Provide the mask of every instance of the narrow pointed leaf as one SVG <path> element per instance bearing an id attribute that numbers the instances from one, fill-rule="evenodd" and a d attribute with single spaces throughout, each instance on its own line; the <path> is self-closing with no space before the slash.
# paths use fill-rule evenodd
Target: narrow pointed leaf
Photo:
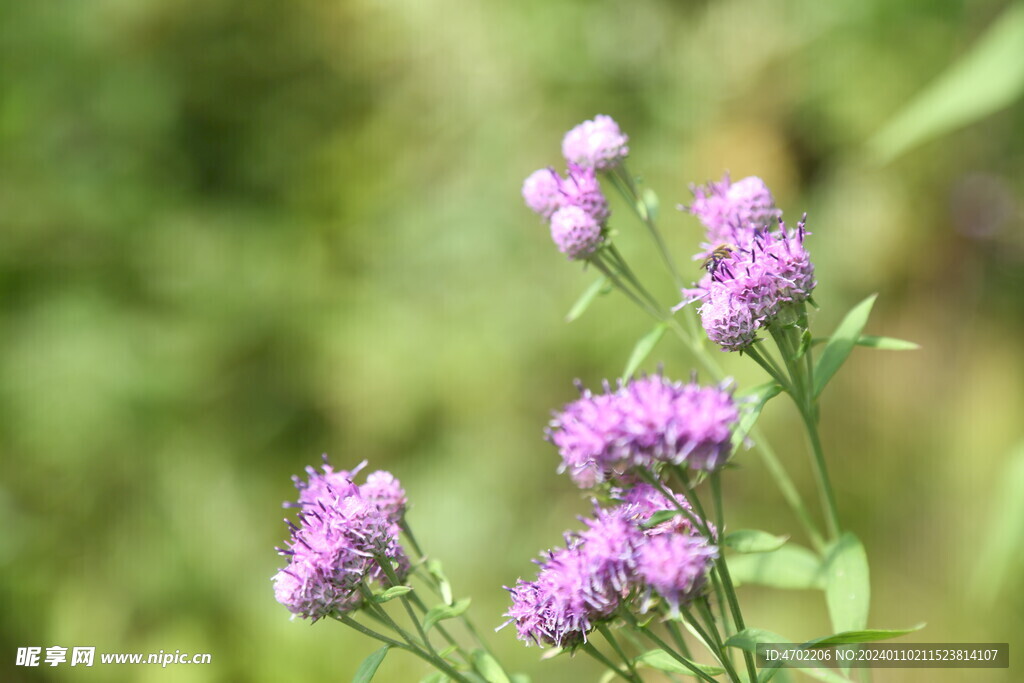
<path id="1" fill-rule="evenodd" d="M 668 521 L 675 519 L 676 517 L 685 516 L 679 510 L 662 510 L 652 514 L 646 521 L 641 524 L 641 527 L 646 530 Z"/>
<path id="2" fill-rule="evenodd" d="M 439 591 L 444 602 L 450 606 L 453 602 L 453 596 L 450 583 L 443 571 L 442 565 L 440 561 L 435 559 L 428 559 L 425 565 L 428 572 L 437 582 Z"/>
<path id="3" fill-rule="evenodd" d="M 734 584 L 754 584 L 785 589 L 824 589 L 826 584 L 821 558 L 812 551 L 796 544 L 788 543 L 775 551 L 735 556 L 729 560 L 729 568 Z"/>
<path id="4" fill-rule="evenodd" d="M 759 418 L 762 411 L 767 402 L 781 393 L 782 387 L 773 381 L 754 388 L 749 392 L 740 396 L 746 398 L 749 402 L 744 404 L 738 423 L 733 433 L 732 440 L 733 449 L 737 449 L 745 440 Z"/>
<path id="5" fill-rule="evenodd" d="M 815 384 L 814 395 L 818 396 L 832 377 L 846 360 L 858 340 L 870 314 L 872 307 L 878 294 L 869 297 L 853 308 L 846 316 L 828 342 L 814 372 L 814 378 Z"/>
<path id="6" fill-rule="evenodd" d="M 915 98 L 869 141 L 869 147 L 878 162 L 887 163 L 915 146 L 977 121 L 1011 104 L 1024 93 L 1024 3 L 1008 3 L 1007 9 L 966 55 L 956 61 L 929 86 Z"/>
<path id="7" fill-rule="evenodd" d="M 351 683 L 367 683 L 373 679 L 379 667 L 389 650 L 391 646 L 385 646 L 372 653 L 361 663 L 354 676 Z"/>
<path id="8" fill-rule="evenodd" d="M 623 380 L 627 380 L 636 372 L 639 367 L 646 359 L 664 335 L 668 327 L 663 323 L 658 323 L 652 330 L 637 342 L 629 358 L 622 376 Z"/>
<path id="9" fill-rule="evenodd" d="M 611 291 L 607 277 L 601 276 L 590 285 L 577 300 L 570 309 L 565 318 L 566 322 L 572 322 L 580 317 L 590 306 L 596 298 Z"/>
<path id="10" fill-rule="evenodd" d="M 825 562 L 826 588 L 826 600 L 833 630 L 837 633 L 852 631 L 860 631 L 866 628 L 870 603 L 870 593 L 869 570 L 866 553 L 860 541 L 851 532 L 844 532 L 828 552 Z"/>
<path id="11" fill-rule="evenodd" d="M 656 193 L 650 188 L 645 188 L 642 193 L 642 200 L 646 208 L 648 216 L 652 221 L 656 220 L 658 216 L 660 203 Z"/>
<path id="12" fill-rule="evenodd" d="M 639 655 L 633 663 L 666 672 L 693 676 L 697 675 L 694 671 L 663 650 L 659 649 L 654 649 Z M 725 670 L 719 667 L 704 665 L 684 658 L 691 666 L 710 676 L 718 676 Z"/>
<path id="13" fill-rule="evenodd" d="M 921 348 L 919 344 L 909 341 L 891 337 L 870 335 L 861 335 L 856 342 L 857 346 L 887 350 L 901 351 L 910 350 L 917 350 Z M 811 345 L 815 346 L 823 344 L 829 341 L 829 337 L 819 337 L 812 340 Z"/>
<path id="14" fill-rule="evenodd" d="M 921 623 L 907 629 L 866 629 L 854 631 L 848 631 L 812 640 L 804 644 L 807 646 L 820 646 L 859 643 L 869 643 L 896 638 L 922 629 L 927 624 Z"/>
<path id="15" fill-rule="evenodd" d="M 476 649 L 471 654 L 472 661 L 474 669 L 489 683 L 511 683 L 510 680 L 494 657 L 484 650 L 480 649 Z"/>
<path id="16" fill-rule="evenodd" d="M 788 540 L 789 536 L 778 536 L 759 530 L 742 529 L 731 532 L 724 537 L 724 545 L 740 553 L 759 553 L 770 552 L 780 549 Z"/>
<path id="17" fill-rule="evenodd" d="M 457 617 L 464 613 L 468 608 L 470 604 L 470 598 L 464 598 L 452 605 L 442 604 L 430 608 L 424 618 L 423 625 L 424 630 L 428 630 L 441 621 Z"/>
<path id="18" fill-rule="evenodd" d="M 400 585 L 398 586 L 393 586 L 374 596 L 377 603 L 384 603 L 413 591 L 413 589 L 408 586 Z"/>
<path id="19" fill-rule="evenodd" d="M 730 647 L 735 647 L 748 652 L 756 653 L 756 647 L 758 643 L 788 643 L 792 641 L 776 633 L 762 629 L 754 628 L 748 628 L 730 637 L 724 644 Z M 850 683 L 849 679 L 826 668 L 800 668 L 801 673 L 826 683 Z M 778 666 L 761 669 L 758 678 L 758 683 L 767 683 L 781 670 Z"/>
<path id="20" fill-rule="evenodd" d="M 992 496 L 987 525 L 982 525 L 983 532 L 979 550 L 973 559 L 976 564 L 969 592 L 969 599 L 978 600 L 986 608 L 990 607 L 1000 595 L 1008 595 L 1019 578 L 1024 559 L 1020 552 L 1024 542 L 1024 496 L 1020 495 L 1024 488 L 1024 440 L 1011 452 L 1002 466 L 999 479 Z"/>

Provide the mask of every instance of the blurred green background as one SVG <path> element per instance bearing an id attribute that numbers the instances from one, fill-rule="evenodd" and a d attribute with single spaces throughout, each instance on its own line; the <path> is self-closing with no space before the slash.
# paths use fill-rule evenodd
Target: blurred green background
<path id="1" fill-rule="evenodd" d="M 446 0 L 114 0 L 30 2 L 0 2 L 0 655 L 4 680 L 216 681 L 347 680 L 374 644 L 333 623 L 292 622 L 271 593 L 291 477 L 326 452 L 344 469 L 366 458 L 400 477 L 413 504 L 408 516 L 426 548 L 444 561 L 458 593 L 473 595 L 472 617 L 486 630 L 501 623 L 509 585 L 588 508 L 540 437 L 551 410 L 574 398 L 573 378 L 591 385 L 618 374 L 649 321 L 618 297 L 606 297 L 570 326 L 563 315 L 594 276 L 565 261 L 519 196 L 521 180 L 538 166 L 559 165 L 562 132 L 599 112 L 613 115 L 631 137 L 630 166 L 662 197 L 662 228 L 685 266 L 702 233 L 695 219 L 675 211 L 690 182 L 755 174 L 765 178 L 790 219 L 807 210 L 818 276 L 816 330 L 827 334 L 854 302 L 881 292 L 868 331 L 919 341 L 917 353 L 857 350 L 824 397 L 822 423 L 842 516 L 865 543 L 872 563 L 872 627 L 930 624 L 914 640 L 1011 642 L 1011 671 L 878 671 L 875 681 L 1011 681 L 1022 671 L 1024 489 L 1024 177 L 1024 11 L 1003 0 L 801 0 L 481 2 Z M 55 645 L 130 652 L 210 652 L 211 666 L 15 669 L 16 647 Z M 802 536 L 752 450 L 725 481 L 731 524 Z M 828 632 L 821 594 L 743 588 L 748 621 L 799 640 Z M 814 509 L 813 481 L 796 414 L 781 398 L 766 409 L 762 422 Z M 541 661 L 506 629 L 492 639 L 505 662 L 539 681 L 597 680 L 591 661 Z M 641 229 L 613 199 L 619 243 L 666 302 L 673 294 Z M 683 378 L 695 363 L 667 337 L 646 365 Z M 401 653 L 384 661 L 381 681 L 416 681 L 427 669 Z M 741 387 L 765 381 L 751 362 L 722 355 Z"/>

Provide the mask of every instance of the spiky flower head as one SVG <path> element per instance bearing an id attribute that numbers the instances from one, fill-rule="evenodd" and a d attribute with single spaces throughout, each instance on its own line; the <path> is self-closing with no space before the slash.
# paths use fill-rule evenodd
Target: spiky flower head
<path id="1" fill-rule="evenodd" d="M 609 115 L 598 115 L 592 120 L 584 121 L 566 133 L 563 139 L 562 150 L 564 158 L 571 163 L 601 171 L 613 168 L 621 163 L 628 154 L 628 136 L 622 133 L 618 125 Z"/>
<path id="2" fill-rule="evenodd" d="M 364 466 L 365 462 L 350 472 L 335 472 L 325 461 L 323 475 L 308 467 L 308 482 L 297 481 L 300 495 L 299 525 L 288 522 L 292 536 L 286 548 L 279 550 L 290 562 L 274 578 L 276 598 L 296 615 L 316 620 L 334 612 L 345 613 L 361 605 L 360 584 L 373 581 L 386 585 L 390 583 L 381 562 L 386 562 L 399 578 L 406 576 L 410 564 L 398 540 L 400 529 L 393 517 L 398 513 L 395 496 L 404 502 L 404 493 L 395 479 L 385 472 L 375 473 L 366 491 L 372 495 L 387 492 L 387 497 L 367 498 L 350 478 Z"/>
<path id="3" fill-rule="evenodd" d="M 672 382 L 658 373 L 620 384 L 614 390 L 605 382 L 603 394 L 596 394 L 581 388 L 581 397 L 556 413 L 547 430 L 547 438 L 557 447 L 562 458 L 560 470 L 568 473 L 578 486 L 587 488 L 607 479 L 620 477 L 634 467 L 651 468 L 657 461 L 684 464 L 696 469 L 713 469 L 724 463 L 731 451 L 731 429 L 738 418 L 738 411 L 730 394 L 720 387 L 702 387 L 695 383 Z"/>
<path id="4" fill-rule="evenodd" d="M 752 176 L 733 183 L 726 173 L 721 182 L 709 182 L 704 187 L 693 186 L 694 202 L 688 207 L 681 207 L 701 220 L 707 231 L 707 242 L 713 247 L 723 243 L 745 245 L 755 229 L 775 224 L 782 212 L 777 209 L 771 192 L 761 179 Z"/>
<path id="5" fill-rule="evenodd" d="M 600 246 L 603 241 L 602 224 L 580 206 L 571 205 L 560 208 L 551 217 L 551 236 L 559 250 L 571 260 L 581 260 L 590 257 Z"/>
<path id="6" fill-rule="evenodd" d="M 522 195 L 528 207 L 548 221 L 552 214 L 563 205 L 563 196 L 561 190 L 561 179 L 553 168 L 548 167 L 536 171 L 526 178 L 522 187 Z"/>
<path id="7" fill-rule="evenodd" d="M 648 588 L 662 597 L 669 606 L 673 617 L 678 615 L 680 606 L 699 594 L 704 585 L 711 563 L 718 555 L 717 547 L 708 544 L 707 540 L 696 536 L 679 534 L 665 534 L 651 537 L 640 549 L 637 561 L 638 573 Z"/>

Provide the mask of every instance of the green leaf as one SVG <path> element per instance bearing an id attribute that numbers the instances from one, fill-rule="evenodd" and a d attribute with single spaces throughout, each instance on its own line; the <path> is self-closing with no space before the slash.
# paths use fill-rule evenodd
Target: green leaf
<path id="1" fill-rule="evenodd" d="M 652 330 L 637 342 L 628 360 L 625 370 L 623 372 L 622 377 L 625 381 L 630 378 L 653 350 L 664 335 L 668 326 L 664 323 L 658 323 Z"/>
<path id="2" fill-rule="evenodd" d="M 635 664 L 645 666 L 666 672 L 696 676 L 693 670 L 684 665 L 671 655 L 660 649 L 653 649 L 640 655 L 634 660 Z M 693 667 L 710 676 L 718 676 L 725 670 L 719 667 L 704 665 L 685 658 Z"/>
<path id="3" fill-rule="evenodd" d="M 372 653 L 362 662 L 357 670 L 353 679 L 353 683 L 367 683 L 373 679 L 379 667 L 389 650 L 391 646 L 385 646 Z"/>
<path id="4" fill-rule="evenodd" d="M 804 329 L 803 333 L 801 334 L 800 343 L 793 360 L 798 360 L 803 357 L 812 344 L 813 339 L 809 329 Z"/>
<path id="5" fill-rule="evenodd" d="M 444 602 L 450 606 L 453 602 L 453 596 L 450 583 L 443 571 L 440 560 L 434 559 L 427 559 L 425 566 L 428 572 L 437 582 L 439 591 Z"/>
<path id="6" fill-rule="evenodd" d="M 724 545 L 740 553 L 760 553 L 776 551 L 788 541 L 789 536 L 777 536 L 758 530 L 743 529 L 729 533 L 724 538 Z"/>
<path id="7" fill-rule="evenodd" d="M 439 671 L 435 671 L 428 674 L 421 679 L 419 683 L 446 683 L 451 680 L 446 675 Z"/>
<path id="8" fill-rule="evenodd" d="M 480 649 L 475 649 L 471 654 L 472 661 L 474 669 L 489 683 L 511 683 L 508 677 L 494 657 L 484 650 Z"/>
<path id="9" fill-rule="evenodd" d="M 920 630 L 925 627 L 926 623 L 921 623 L 907 629 L 867 629 L 852 631 L 848 631 L 808 641 L 805 646 L 819 647 L 833 645 L 859 643 L 868 643 L 891 639 Z"/>
<path id="10" fill-rule="evenodd" d="M 601 276 L 590 285 L 577 300 L 570 309 L 565 318 L 566 322 L 572 322 L 580 317 L 589 307 L 597 297 L 609 293 L 611 290 L 610 284 L 606 276 Z"/>
<path id="11" fill-rule="evenodd" d="M 430 608 L 424 618 L 423 625 L 424 630 L 427 631 L 440 621 L 451 619 L 459 616 L 467 610 L 470 604 L 470 598 L 467 597 L 460 600 L 453 605 L 442 604 Z"/>
<path id="12" fill-rule="evenodd" d="M 384 603 L 413 591 L 412 587 L 401 585 L 391 587 L 374 596 L 375 601 L 379 603 Z"/>
<path id="13" fill-rule="evenodd" d="M 737 449 L 744 441 L 749 433 L 756 423 L 766 403 L 782 392 L 782 386 L 774 382 L 770 382 L 758 386 L 740 396 L 751 398 L 744 405 L 737 425 L 733 433 L 732 440 L 733 449 Z"/>
<path id="14" fill-rule="evenodd" d="M 659 211 L 660 203 L 656 193 L 650 188 L 645 188 L 642 193 L 642 201 L 646 208 L 647 213 L 651 221 L 653 221 L 657 219 Z"/>
<path id="15" fill-rule="evenodd" d="M 525 674 L 517 673 L 511 675 L 511 683 L 531 683 L 530 677 Z"/>
<path id="16" fill-rule="evenodd" d="M 828 342 L 814 370 L 814 379 L 815 385 L 814 396 L 817 397 L 848 357 L 860 335 L 866 323 L 877 295 L 876 294 L 869 297 L 853 308 L 846 316 Z"/>
<path id="17" fill-rule="evenodd" d="M 677 510 L 663 510 L 653 513 L 647 520 L 641 524 L 641 528 L 645 529 L 649 529 L 681 516 L 686 517 L 683 513 Z"/>
<path id="18" fill-rule="evenodd" d="M 1006 10 L 966 55 L 955 62 L 930 85 L 886 124 L 868 143 L 869 150 L 879 163 L 888 163 L 913 147 L 972 123 L 1008 106 L 1024 93 L 1024 3 L 1010 3 Z"/>
<path id="19" fill-rule="evenodd" d="M 856 345 L 883 350 L 916 350 L 920 348 L 920 345 L 909 341 L 883 336 L 863 335 L 858 338 Z"/>
<path id="20" fill-rule="evenodd" d="M 775 551 L 735 556 L 729 559 L 728 565 L 734 584 L 755 584 L 784 589 L 824 589 L 826 584 L 821 559 L 810 550 L 796 544 L 788 543 Z"/>
<path id="21" fill-rule="evenodd" d="M 866 628 L 870 603 L 870 593 L 869 570 L 866 553 L 860 541 L 851 532 L 844 532 L 827 553 L 824 565 L 826 580 L 826 600 L 833 630 L 837 633 L 862 630 Z"/>
<path id="22" fill-rule="evenodd" d="M 1024 496 L 1020 495 L 1024 488 L 1024 440 L 1010 453 L 1000 471 L 988 514 L 988 524 L 982 524 L 983 534 L 979 552 L 974 556 L 975 565 L 969 591 L 969 599 L 980 603 L 983 609 L 990 608 L 1000 595 L 1006 595 L 1013 590 L 1013 582 L 1019 579 L 1024 558 L 1019 551 L 1024 544 Z"/>

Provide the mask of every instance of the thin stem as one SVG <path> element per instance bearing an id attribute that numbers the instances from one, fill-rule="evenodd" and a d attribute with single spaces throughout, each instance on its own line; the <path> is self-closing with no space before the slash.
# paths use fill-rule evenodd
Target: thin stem
<path id="1" fill-rule="evenodd" d="M 407 651 L 419 657 L 444 673 L 453 680 L 462 683 L 472 683 L 440 657 L 435 654 L 427 652 L 412 644 L 406 645 L 376 632 L 360 624 L 350 617 L 343 615 L 333 617 L 361 633 L 393 647 Z"/>
<path id="2" fill-rule="evenodd" d="M 677 287 L 681 290 L 684 285 L 678 269 L 672 256 L 644 202 L 624 164 L 619 164 L 609 175 L 619 190 L 650 233 L 662 259 L 669 271 Z"/>
<path id="3" fill-rule="evenodd" d="M 630 624 L 661 649 L 674 659 L 691 671 L 698 677 L 710 683 L 716 683 L 715 679 L 705 673 L 692 662 L 677 652 L 663 640 L 645 626 L 641 626 L 631 614 L 625 610 L 621 610 L 622 614 Z M 732 677 L 733 682 L 740 683 L 736 677 Z"/>
<path id="4" fill-rule="evenodd" d="M 775 363 L 769 354 L 763 355 L 752 345 L 742 351 L 756 362 L 781 386 L 789 393 L 793 394 L 792 385 L 780 368 Z"/>
<path id="5" fill-rule="evenodd" d="M 394 648 L 408 651 L 412 651 L 412 648 L 406 644 L 390 638 L 379 633 L 357 622 L 349 616 L 332 614 L 333 618 L 363 634 L 386 644 Z"/>
<path id="6" fill-rule="evenodd" d="M 802 408 L 800 412 L 804 422 L 811 446 L 813 457 L 814 470 L 817 482 L 822 494 L 822 503 L 824 508 L 829 535 L 833 541 L 838 538 L 840 531 L 840 525 L 834 493 L 827 470 L 824 454 L 815 420 L 808 410 Z"/>
<path id="7" fill-rule="evenodd" d="M 670 634 L 674 642 L 682 653 L 688 658 L 692 658 L 692 655 L 686 642 L 676 622 L 670 619 L 666 621 L 666 628 Z"/>
<path id="8" fill-rule="evenodd" d="M 638 675 L 631 659 L 626 654 L 606 624 L 600 623 L 597 628 L 622 660 L 631 675 L 632 679 L 640 680 Z"/>
<path id="9" fill-rule="evenodd" d="M 716 470 L 711 473 L 710 477 L 715 515 L 715 523 L 719 537 L 723 533 L 725 524 L 720 475 L 719 471 Z M 720 591 L 716 593 L 722 618 L 723 627 L 727 635 L 731 635 L 736 630 L 730 620 L 726 608 L 724 599 Z"/>
<path id="10" fill-rule="evenodd" d="M 628 288 L 625 284 L 603 259 L 599 252 L 590 258 L 589 262 L 599 269 L 613 284 L 637 305 L 651 316 L 660 321 L 664 319 L 664 314 L 656 308 L 654 308 L 648 303 L 640 299 L 638 295 Z"/>
<path id="11" fill-rule="evenodd" d="M 640 680 L 628 672 L 624 671 L 617 666 L 590 643 L 584 643 L 580 648 L 622 678 L 628 681 L 635 682 Z"/>

